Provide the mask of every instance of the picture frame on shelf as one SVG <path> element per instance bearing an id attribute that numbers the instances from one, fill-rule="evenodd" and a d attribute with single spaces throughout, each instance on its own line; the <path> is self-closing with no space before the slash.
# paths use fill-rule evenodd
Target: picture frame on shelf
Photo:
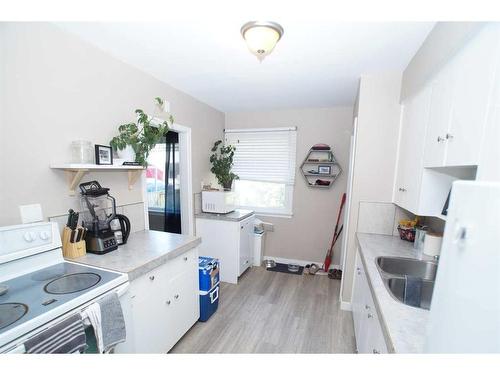
<path id="1" fill-rule="evenodd" d="M 318 166 L 318 174 L 331 174 L 331 166 L 325 166 L 322 165 Z"/>
<path id="2" fill-rule="evenodd" d="M 95 147 L 95 163 L 98 165 L 113 165 L 113 156 L 112 147 L 103 145 L 100 145 L 96 144 Z"/>

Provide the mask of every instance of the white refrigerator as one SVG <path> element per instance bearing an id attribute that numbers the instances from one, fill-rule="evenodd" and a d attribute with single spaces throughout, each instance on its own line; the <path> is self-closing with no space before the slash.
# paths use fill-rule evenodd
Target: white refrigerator
<path id="1" fill-rule="evenodd" d="M 458 181 L 453 184 L 435 287 L 431 307 L 425 351 L 429 353 L 500 353 L 500 183 L 493 183 L 473 181 Z"/>

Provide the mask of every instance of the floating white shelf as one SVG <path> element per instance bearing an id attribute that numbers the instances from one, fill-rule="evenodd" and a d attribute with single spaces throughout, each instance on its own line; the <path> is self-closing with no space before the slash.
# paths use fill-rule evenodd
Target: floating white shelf
<path id="1" fill-rule="evenodd" d="M 128 186 L 130 191 L 133 187 L 133 186 L 145 168 L 141 166 L 106 165 L 86 164 L 78 164 L 74 163 L 60 164 L 51 164 L 49 168 L 54 169 L 63 170 L 66 172 L 68 179 L 69 195 L 75 195 L 75 190 L 85 174 L 91 171 L 128 171 Z"/>

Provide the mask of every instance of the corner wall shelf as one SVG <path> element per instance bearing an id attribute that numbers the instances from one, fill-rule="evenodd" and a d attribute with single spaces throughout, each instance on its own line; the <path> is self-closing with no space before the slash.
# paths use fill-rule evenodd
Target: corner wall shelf
<path id="1" fill-rule="evenodd" d="M 314 188 L 327 189 L 331 187 L 342 171 L 341 167 L 336 160 L 331 149 L 325 150 L 319 150 L 311 148 L 308 152 L 300 167 L 300 170 L 308 186 Z M 319 173 L 322 166 L 325 167 L 325 170 L 329 169 L 329 171 L 324 173 Z M 328 185 L 321 185 L 317 184 L 318 179 L 324 183 L 328 182 Z M 312 177 L 316 179 L 311 181 Z"/>
<path id="2" fill-rule="evenodd" d="M 92 171 L 128 171 L 128 188 L 131 190 L 145 168 L 141 166 L 106 165 L 86 164 L 78 164 L 74 163 L 60 164 L 50 164 L 50 169 L 64 170 L 66 173 L 68 181 L 69 195 L 75 195 L 75 190 L 85 174 Z"/>

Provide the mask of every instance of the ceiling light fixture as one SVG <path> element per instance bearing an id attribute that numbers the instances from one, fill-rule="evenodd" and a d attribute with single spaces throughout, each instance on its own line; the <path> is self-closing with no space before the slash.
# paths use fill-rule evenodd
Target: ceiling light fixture
<path id="1" fill-rule="evenodd" d="M 277 43 L 283 35 L 284 31 L 283 27 L 277 23 L 268 21 L 252 21 L 244 24 L 240 30 L 242 35 L 245 40 L 250 51 L 261 61 L 272 52 Z"/>

